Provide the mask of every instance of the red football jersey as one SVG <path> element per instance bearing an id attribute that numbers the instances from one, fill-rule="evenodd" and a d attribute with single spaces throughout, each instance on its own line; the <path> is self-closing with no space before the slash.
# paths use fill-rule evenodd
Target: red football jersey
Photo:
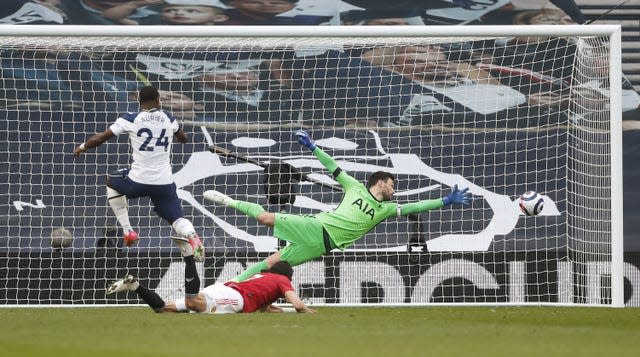
<path id="1" fill-rule="evenodd" d="M 271 304 L 281 297 L 284 297 L 285 292 L 294 290 L 289 279 L 285 275 L 264 272 L 256 274 L 247 280 L 239 283 L 233 282 L 227 282 L 226 285 L 240 292 L 244 300 L 243 312 L 248 313 L 253 312 Z"/>

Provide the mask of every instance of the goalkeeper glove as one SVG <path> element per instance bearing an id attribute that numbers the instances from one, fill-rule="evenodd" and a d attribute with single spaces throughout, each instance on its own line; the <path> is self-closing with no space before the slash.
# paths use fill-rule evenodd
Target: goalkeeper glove
<path id="1" fill-rule="evenodd" d="M 465 188 L 459 191 L 457 184 L 452 188 L 452 190 L 450 194 L 442 198 L 444 206 L 452 204 L 457 204 L 470 205 L 473 199 L 471 193 L 466 191 L 470 188 Z"/>
<path id="2" fill-rule="evenodd" d="M 312 151 L 315 150 L 316 146 L 313 140 L 312 140 L 307 132 L 303 130 L 297 130 L 295 134 L 299 143 L 305 146 Z"/>

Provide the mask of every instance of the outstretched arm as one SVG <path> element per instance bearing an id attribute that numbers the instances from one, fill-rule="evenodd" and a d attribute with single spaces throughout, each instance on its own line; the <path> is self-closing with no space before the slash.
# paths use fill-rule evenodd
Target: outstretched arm
<path id="1" fill-rule="evenodd" d="M 111 130 L 112 129 L 108 129 L 103 132 L 96 134 L 92 136 L 84 143 L 78 146 L 74 151 L 74 157 L 79 157 L 80 154 L 86 152 L 88 149 L 96 147 L 100 145 L 115 135 Z"/>
<path id="2" fill-rule="evenodd" d="M 288 290 L 290 291 L 285 292 L 285 298 L 288 302 L 292 304 L 295 309 L 298 313 L 316 313 L 318 312 L 308 307 L 304 303 L 293 290 Z"/>
<path id="3" fill-rule="evenodd" d="M 459 191 L 457 184 L 452 189 L 451 193 L 441 199 L 427 200 L 401 205 L 401 215 L 406 216 L 411 214 L 425 212 L 433 209 L 440 208 L 453 204 L 470 205 L 473 199 L 472 194 L 469 192 L 467 187 Z"/>
<path id="4" fill-rule="evenodd" d="M 310 150 L 341 185 L 345 188 L 352 184 L 358 183 L 357 180 L 349 175 L 340 168 L 335 160 L 321 149 L 317 147 L 307 132 L 303 130 L 298 130 L 295 134 L 299 142 Z"/>

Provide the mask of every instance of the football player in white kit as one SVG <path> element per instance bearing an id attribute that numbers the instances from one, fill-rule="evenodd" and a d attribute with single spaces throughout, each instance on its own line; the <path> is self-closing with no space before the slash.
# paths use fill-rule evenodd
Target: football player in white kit
<path id="1" fill-rule="evenodd" d="M 176 192 L 176 186 L 173 180 L 170 157 L 173 138 L 182 143 L 187 143 L 188 139 L 177 120 L 171 113 L 161 110 L 158 90 L 150 85 L 139 89 L 138 97 L 140 112 L 122 114 L 106 131 L 94 135 L 74 150 L 74 158 L 92 148 L 97 147 L 112 137 L 126 133 L 133 151 L 131 168 L 118 171 L 107 176 L 107 196 L 109 204 L 125 233 L 124 240 L 127 247 L 138 242 L 138 234 L 133 229 L 129 220 L 127 202 L 128 198 L 150 197 L 158 216 L 168 221 L 177 233 L 172 239 L 189 243 L 192 249 L 180 249 L 184 257 L 186 253 L 197 261 L 204 261 L 204 247 L 191 222 L 183 216 L 181 204 Z"/>

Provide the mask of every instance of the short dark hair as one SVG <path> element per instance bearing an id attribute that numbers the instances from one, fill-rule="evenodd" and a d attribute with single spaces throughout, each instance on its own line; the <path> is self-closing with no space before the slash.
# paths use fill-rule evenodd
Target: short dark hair
<path id="1" fill-rule="evenodd" d="M 368 183 L 367 187 L 370 188 L 375 185 L 378 181 L 385 181 L 385 182 L 389 179 L 391 179 L 395 181 L 395 177 L 391 173 L 384 171 L 379 171 L 375 172 L 369 176 Z"/>
<path id="2" fill-rule="evenodd" d="M 293 269 L 291 265 L 286 261 L 280 261 L 276 263 L 268 270 L 267 271 L 271 273 L 278 274 L 286 276 L 289 280 L 292 280 L 293 273 Z"/>
<path id="3" fill-rule="evenodd" d="M 142 87 L 139 91 L 138 100 L 141 103 L 158 99 L 159 97 L 159 93 L 157 89 L 155 87 L 151 86 L 144 86 L 146 87 Z"/>

